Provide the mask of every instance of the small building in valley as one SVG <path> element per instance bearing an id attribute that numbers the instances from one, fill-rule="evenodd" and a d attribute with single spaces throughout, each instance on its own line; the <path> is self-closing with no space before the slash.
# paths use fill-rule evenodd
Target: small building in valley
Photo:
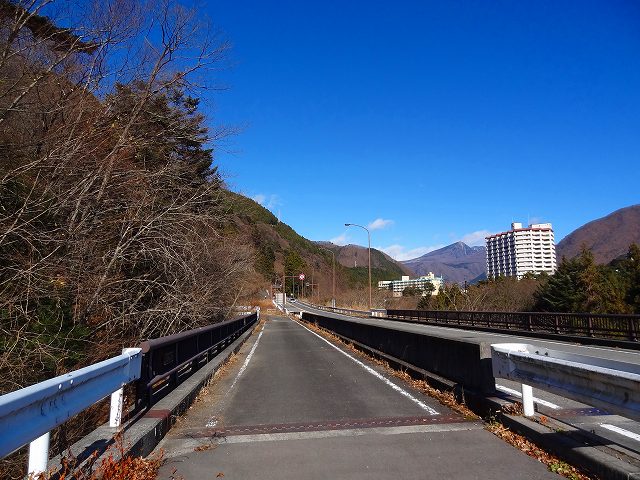
<path id="1" fill-rule="evenodd" d="M 444 283 L 443 277 L 436 277 L 431 271 L 426 275 L 412 279 L 408 276 L 402 276 L 400 280 L 385 280 L 377 282 L 379 290 L 389 290 L 393 292 L 393 296 L 398 297 L 402 296 L 405 289 L 412 289 L 422 296 L 426 296 L 430 290 L 432 295 L 437 295 L 437 294 Z"/>

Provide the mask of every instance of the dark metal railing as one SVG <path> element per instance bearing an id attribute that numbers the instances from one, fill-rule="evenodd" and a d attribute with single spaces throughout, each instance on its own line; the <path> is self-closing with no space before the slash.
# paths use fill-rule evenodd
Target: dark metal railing
<path id="1" fill-rule="evenodd" d="M 136 395 L 136 408 L 148 408 L 215 356 L 254 324 L 259 315 L 255 312 L 238 318 L 156 339 L 145 341 L 140 346 L 143 352 L 141 379 L 137 382 Z"/>
<path id="2" fill-rule="evenodd" d="M 334 313 L 343 314 L 361 317 L 371 317 L 371 311 L 365 311 L 345 308 L 337 307 L 332 307 L 307 303 L 298 300 L 298 303 L 314 308 L 321 310 L 328 311 Z"/>
<path id="3" fill-rule="evenodd" d="M 409 320 L 418 322 L 444 326 L 461 326 L 523 331 L 608 339 L 637 342 L 640 331 L 640 315 L 595 314 L 579 313 L 514 312 L 485 312 L 451 311 L 395 310 L 387 310 L 387 317 L 391 319 Z"/>

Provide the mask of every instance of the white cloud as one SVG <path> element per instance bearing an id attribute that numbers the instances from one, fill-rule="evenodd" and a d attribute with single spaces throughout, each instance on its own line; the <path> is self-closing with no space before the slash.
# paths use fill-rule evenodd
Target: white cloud
<path id="1" fill-rule="evenodd" d="M 394 223 L 393 220 L 391 220 L 379 218 L 368 224 L 368 228 L 371 230 L 380 230 L 392 225 Z"/>
<path id="2" fill-rule="evenodd" d="M 346 235 L 346 232 L 334 238 L 330 238 L 330 242 L 336 245 L 341 246 L 347 245 L 349 241 L 347 234 Z"/>
<path id="3" fill-rule="evenodd" d="M 266 200 L 266 195 L 262 194 L 258 194 L 252 197 L 253 200 L 261 205 L 263 205 Z"/>
<path id="4" fill-rule="evenodd" d="M 280 204 L 279 197 L 275 194 L 267 195 L 259 193 L 253 196 L 252 199 L 264 207 L 271 210 Z"/>
<path id="5" fill-rule="evenodd" d="M 421 256 L 425 254 L 443 247 L 444 245 L 425 246 L 406 250 L 404 246 L 397 244 L 386 247 L 376 247 L 377 249 L 382 251 L 394 259 L 398 261 L 410 260 Z"/>
<path id="6" fill-rule="evenodd" d="M 475 231 L 467 234 L 463 236 L 460 240 L 470 246 L 480 246 L 485 244 L 485 238 L 493 233 L 487 230 L 478 230 L 480 231 Z"/>

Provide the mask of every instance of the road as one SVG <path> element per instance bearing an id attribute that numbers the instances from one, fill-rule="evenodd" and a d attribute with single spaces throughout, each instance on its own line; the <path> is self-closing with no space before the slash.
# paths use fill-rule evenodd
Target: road
<path id="1" fill-rule="evenodd" d="M 545 466 L 505 443 L 484 429 L 481 422 L 466 419 L 386 373 L 383 368 L 361 359 L 351 352 L 333 344 L 297 322 L 282 316 L 268 316 L 263 330 L 257 332 L 246 342 L 235 361 L 207 390 L 158 446 L 167 460 L 161 471 L 160 478 L 206 479 L 220 477 L 235 479 L 322 479 L 331 478 L 380 479 L 384 478 L 421 479 L 458 478 L 533 479 L 556 478 Z"/>
<path id="2" fill-rule="evenodd" d="M 534 390 L 534 400 L 540 413 L 557 420 L 561 423 L 578 428 L 590 437 L 594 435 L 602 441 L 606 448 L 614 450 L 616 455 L 634 462 L 640 462 L 640 423 L 617 415 L 612 415 L 597 408 L 539 390 Z M 326 312 L 296 301 L 296 308 L 313 313 L 332 316 L 355 322 L 378 325 L 405 331 L 436 335 L 449 338 L 491 343 L 525 343 L 544 348 L 632 363 L 640 364 L 640 351 L 588 345 L 580 345 L 570 342 L 563 342 L 555 340 L 547 340 L 510 334 L 477 331 L 425 325 L 375 318 L 360 318 Z M 506 400 L 518 401 L 520 397 L 520 385 L 503 379 L 496 379 L 497 394 Z"/>

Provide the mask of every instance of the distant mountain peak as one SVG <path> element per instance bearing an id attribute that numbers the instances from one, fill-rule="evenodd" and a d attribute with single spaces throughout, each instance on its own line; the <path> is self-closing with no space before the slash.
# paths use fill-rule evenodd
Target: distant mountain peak
<path id="1" fill-rule="evenodd" d="M 459 241 L 428 253 L 417 258 L 401 262 L 415 272 L 416 275 L 423 275 L 432 272 L 436 275 L 443 276 L 446 282 L 462 283 L 466 281 L 470 282 L 486 273 L 486 262 L 485 247 L 481 246 L 475 246 L 471 247 L 461 241 Z"/>

